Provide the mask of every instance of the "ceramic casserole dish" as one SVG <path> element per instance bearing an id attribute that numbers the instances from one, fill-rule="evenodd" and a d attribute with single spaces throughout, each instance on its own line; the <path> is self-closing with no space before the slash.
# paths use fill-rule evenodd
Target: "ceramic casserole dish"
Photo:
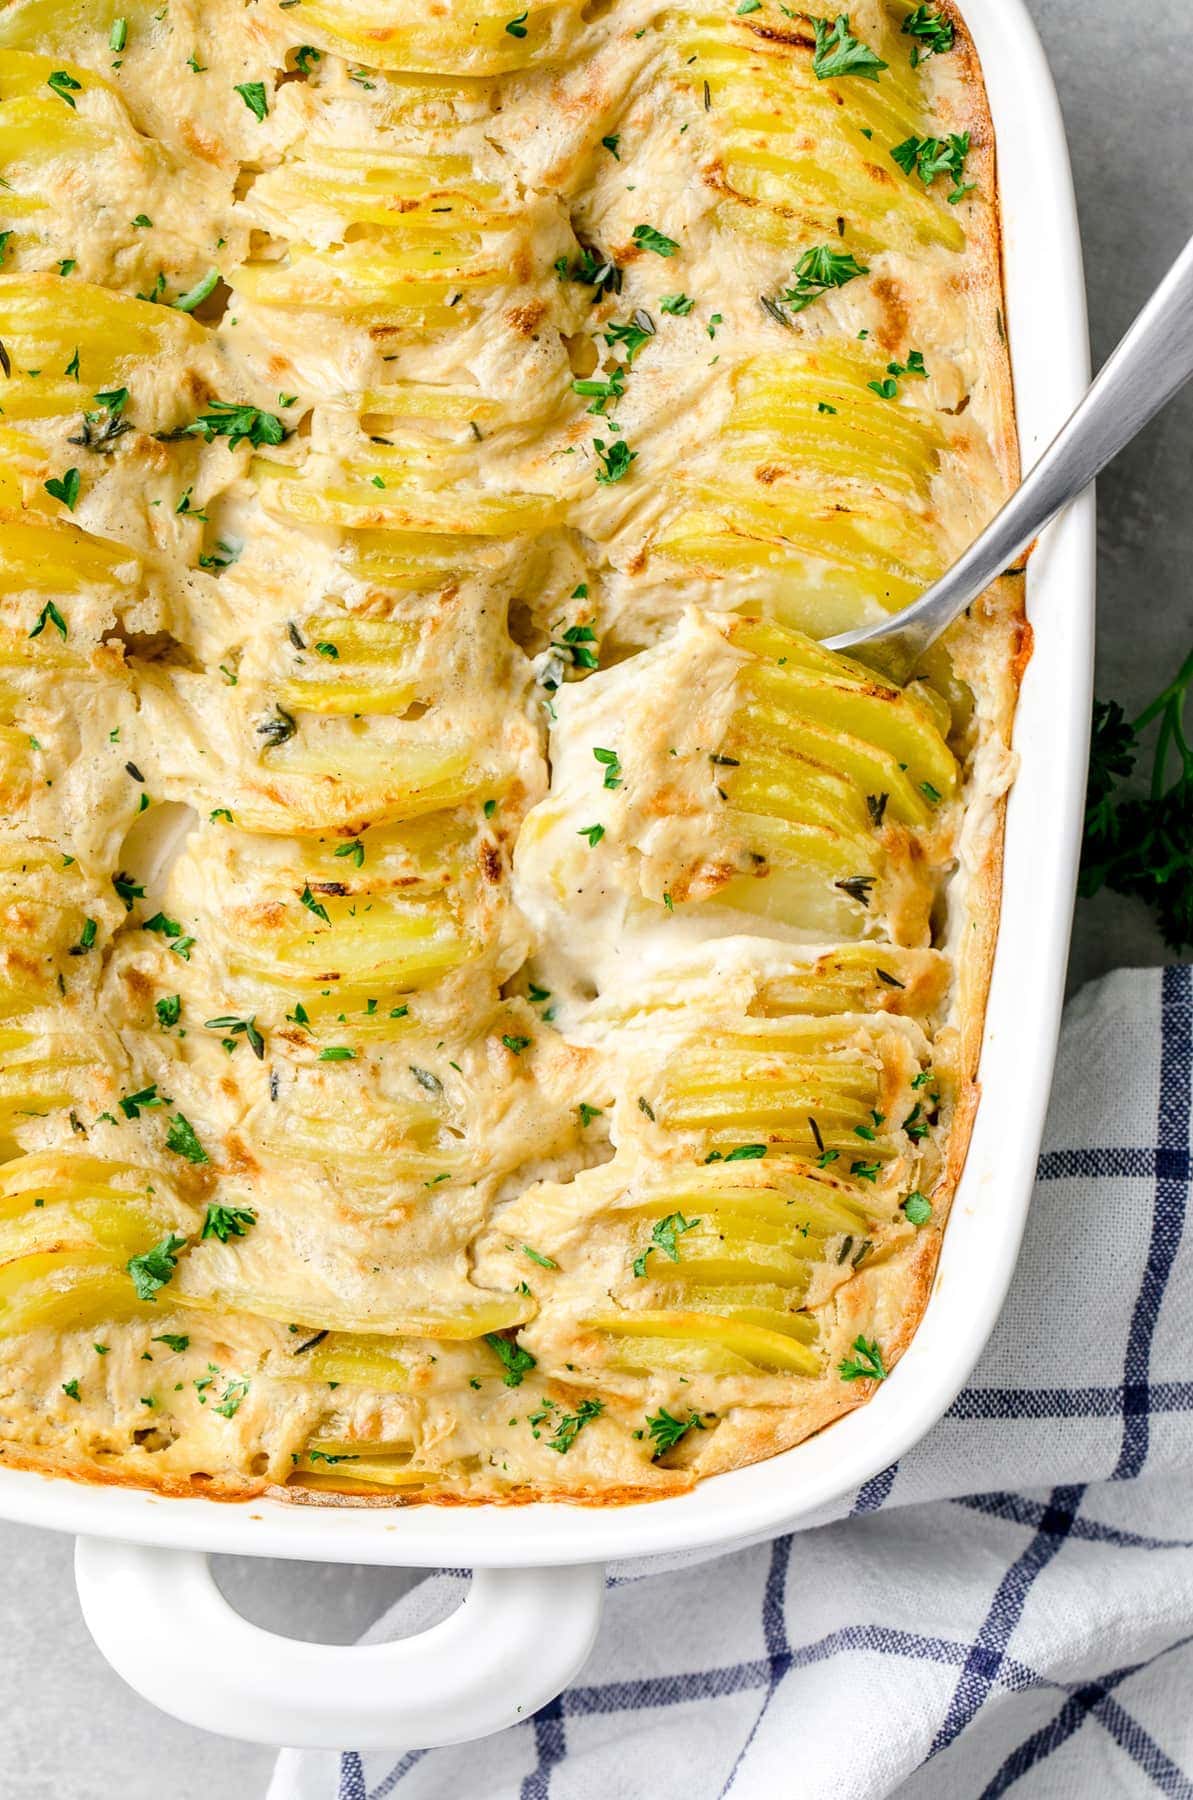
<path id="1" fill-rule="evenodd" d="M 821 1520 L 834 1503 L 895 1461 L 943 1416 L 980 1354 L 1006 1293 L 1021 1240 L 1049 1088 L 1062 996 L 1084 793 L 1092 662 L 1094 547 L 1092 495 L 1086 497 L 1046 533 L 1029 564 L 1026 607 L 1035 638 L 1013 732 L 1019 771 L 1007 810 L 1002 910 L 979 1067 L 981 1101 L 929 1303 L 912 1345 L 869 1404 L 787 1451 L 649 1504 L 597 1509 L 557 1504 L 319 1508 L 287 1506 L 267 1498 L 217 1504 L 0 1468 L 0 1515 L 78 1534 L 76 1570 L 83 1613 L 100 1649 L 123 1677 L 154 1704 L 196 1726 L 259 1742 L 304 1746 L 439 1745 L 483 1736 L 528 1715 L 556 1695 L 581 1667 L 598 1630 L 606 1561 L 732 1550 Z M 1088 380 L 1088 347 L 1077 222 L 1060 110 L 1024 0 L 967 0 L 963 10 L 982 63 L 995 128 L 1004 236 L 1006 303 L 1022 464 L 1030 465 L 1076 403 Z M 337 1563 L 472 1568 L 473 1584 L 461 1611 L 419 1637 L 388 1645 L 346 1648 L 288 1641 L 241 1621 L 215 1588 L 206 1557 L 230 1553 Z"/>

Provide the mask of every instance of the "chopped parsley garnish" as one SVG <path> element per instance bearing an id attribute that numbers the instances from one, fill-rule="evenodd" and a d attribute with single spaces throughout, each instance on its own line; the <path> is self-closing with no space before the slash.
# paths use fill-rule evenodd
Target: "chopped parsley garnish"
<path id="1" fill-rule="evenodd" d="M 1193 941 L 1193 835 L 1188 826 L 1193 813 L 1193 757 L 1184 723 L 1184 713 L 1193 678 L 1193 651 L 1170 684 L 1130 723 L 1116 702 L 1094 704 L 1093 733 L 1079 892 L 1089 898 L 1103 887 L 1144 901 L 1154 912 L 1166 941 L 1178 953 Z M 1134 771 L 1144 731 L 1157 726 L 1148 792 L 1132 794 L 1123 787 Z"/>
<path id="2" fill-rule="evenodd" d="M 506 1034 L 501 1039 L 502 1044 L 515 1055 L 520 1054 L 527 1048 L 531 1046 L 533 1040 L 529 1037 Z"/>
<path id="3" fill-rule="evenodd" d="M 207 271 L 191 288 L 180 295 L 171 303 L 172 309 L 191 314 L 214 290 L 220 279 L 219 270 L 211 266 Z"/>
<path id="4" fill-rule="evenodd" d="M 587 838 L 590 848 L 596 846 L 603 838 L 605 834 L 605 826 L 598 823 L 587 827 L 580 828 L 577 835 Z"/>
<path id="5" fill-rule="evenodd" d="M 550 1415 L 557 1410 L 557 1403 L 548 1399 L 528 1419 L 533 1436 L 537 1441 L 541 1436 L 541 1427 L 548 1422 L 552 1425 L 552 1434 L 546 1446 L 564 1455 L 570 1450 L 583 1426 L 603 1413 L 604 1402 L 593 1399 L 580 1400 L 575 1413 L 563 1413 L 555 1420 Z"/>
<path id="6" fill-rule="evenodd" d="M 604 292 L 620 293 L 622 284 L 622 271 L 595 246 L 581 244 L 579 260 L 570 262 L 566 256 L 558 258 L 553 266 L 559 279 L 592 285 L 595 290 L 593 297 L 594 304 Z"/>
<path id="7" fill-rule="evenodd" d="M 881 1170 L 881 1164 L 877 1162 L 870 1162 L 855 1160 L 850 1164 L 850 1172 L 860 1179 L 874 1183 Z"/>
<path id="8" fill-rule="evenodd" d="M 53 498 L 66 505 L 69 511 L 74 511 L 80 493 L 81 479 L 78 468 L 69 468 L 61 478 L 51 477 L 44 482 L 45 491 Z"/>
<path id="9" fill-rule="evenodd" d="M 203 1148 L 192 1125 L 180 1112 L 172 1117 L 166 1139 L 166 1148 L 179 1155 L 194 1165 L 209 1164 L 210 1158 Z"/>
<path id="10" fill-rule="evenodd" d="M 848 1381 L 860 1378 L 883 1380 L 887 1374 L 877 1342 L 859 1335 L 852 1344 L 853 1357 L 843 1359 L 838 1365 L 838 1371 L 842 1379 Z"/>
<path id="11" fill-rule="evenodd" d="M 659 1251 L 671 1262 L 676 1263 L 680 1260 L 677 1238 L 702 1223 L 699 1217 L 688 1221 L 681 1212 L 674 1212 L 656 1221 L 652 1227 L 650 1242 L 642 1253 L 633 1260 L 633 1272 L 636 1278 L 646 1277 L 648 1259 L 652 1252 Z"/>
<path id="12" fill-rule="evenodd" d="M 295 65 L 298 71 L 305 76 L 310 74 L 312 63 L 321 61 L 321 52 L 312 46 L 304 45 L 296 49 L 294 53 Z"/>
<path id="13" fill-rule="evenodd" d="M 247 1378 L 243 1377 L 229 1378 L 219 1402 L 213 1408 L 214 1412 L 229 1419 L 233 1417 L 248 1394 L 250 1384 Z"/>
<path id="14" fill-rule="evenodd" d="M 558 1270 L 559 1264 L 549 1257 L 543 1255 L 526 1244 L 521 1244 L 521 1250 L 531 1261 L 546 1270 Z"/>
<path id="15" fill-rule="evenodd" d="M 528 11 L 524 11 L 505 24 L 505 29 L 508 34 L 519 39 L 524 39 L 527 35 L 527 27 Z"/>
<path id="16" fill-rule="evenodd" d="M 637 457 L 637 452 L 631 450 L 624 440 L 619 438 L 608 444 L 602 439 L 594 439 L 594 446 L 601 464 L 596 474 L 597 484 L 611 485 L 623 479 L 628 473 L 632 463 Z"/>
<path id="17" fill-rule="evenodd" d="M 259 81 L 240 84 L 235 84 L 235 91 L 240 95 L 246 106 L 260 122 L 265 120 L 269 110 L 265 84 Z"/>
<path id="18" fill-rule="evenodd" d="M 838 15 L 832 25 L 824 18 L 812 18 L 815 40 L 813 71 L 819 80 L 848 75 L 858 75 L 877 82 L 880 72 L 889 67 L 869 47 L 850 33 L 848 14 Z"/>
<path id="19" fill-rule="evenodd" d="M 655 334 L 654 324 L 649 314 L 642 309 L 637 309 L 628 322 L 610 322 L 604 329 L 603 333 L 606 344 L 612 349 L 620 344 L 625 350 L 628 365 L 632 365 L 639 351 Z"/>
<path id="20" fill-rule="evenodd" d="M 665 314 L 676 316 L 685 316 L 691 312 L 695 304 L 694 300 L 683 293 L 660 297 L 659 304 L 660 310 Z"/>
<path id="21" fill-rule="evenodd" d="M 154 1342 L 162 1342 L 172 1351 L 179 1354 L 184 1352 L 189 1348 L 190 1340 L 188 1334 L 175 1334 L 167 1333 L 155 1336 L 150 1340 Z"/>
<path id="22" fill-rule="evenodd" d="M 974 189 L 975 184 L 965 184 L 963 180 L 965 161 L 971 147 L 970 133 L 951 134 L 947 139 L 911 136 L 890 150 L 892 158 L 908 176 L 917 174 L 926 187 L 931 185 L 938 175 L 945 174 L 952 180 L 953 188 L 947 197 L 950 204 L 956 204 Z"/>
<path id="23" fill-rule="evenodd" d="M 355 1050 L 347 1046 L 327 1046 L 319 1052 L 318 1060 L 328 1062 L 339 1062 L 355 1059 L 356 1054 Z"/>
<path id="24" fill-rule="evenodd" d="M 163 1097 L 158 1094 L 156 1083 L 151 1083 L 146 1087 L 132 1094 L 120 1098 L 119 1107 L 125 1118 L 130 1120 L 140 1118 L 141 1108 L 155 1108 L 163 1105 Z"/>
<path id="25" fill-rule="evenodd" d="M 726 1163 L 765 1158 L 767 1152 L 767 1145 L 759 1143 L 754 1143 L 737 1147 L 723 1158 Z"/>
<path id="26" fill-rule="evenodd" d="M 901 28 L 902 33 L 913 38 L 910 61 L 913 68 L 933 54 L 946 54 L 954 48 L 955 30 L 953 23 L 927 4 L 917 4 L 904 21 Z"/>
<path id="27" fill-rule="evenodd" d="M 656 1415 L 646 1415 L 646 1424 L 653 1446 L 652 1456 L 656 1459 L 671 1450 L 692 1429 L 704 1430 L 704 1426 L 693 1409 L 686 1420 L 677 1419 L 663 1406 Z"/>
<path id="28" fill-rule="evenodd" d="M 28 635 L 31 640 L 40 636 L 48 624 L 52 624 L 64 640 L 68 637 L 68 628 L 62 615 L 52 600 L 48 600 L 44 605 L 33 627 Z"/>
<path id="29" fill-rule="evenodd" d="M 230 449 L 246 439 L 255 447 L 276 446 L 285 440 L 289 432 L 280 417 L 251 405 L 214 400 L 209 403 L 209 409 L 184 428 L 187 435 L 201 435 L 208 444 L 216 437 L 226 437 Z"/>
<path id="30" fill-rule="evenodd" d="M 511 1388 L 519 1386 L 525 1375 L 537 1366 L 536 1358 L 513 1340 L 499 1333 L 486 1333 L 484 1340 L 497 1356 L 504 1367 L 503 1383 Z"/>
<path id="31" fill-rule="evenodd" d="M 851 253 L 834 250 L 829 244 L 811 248 L 800 257 L 794 268 L 794 285 L 783 293 L 780 300 L 795 312 L 801 312 L 828 291 L 842 287 L 851 281 L 869 273 L 869 268 L 859 263 Z"/>
<path id="32" fill-rule="evenodd" d="M 643 248 L 668 259 L 678 253 L 680 246 L 676 241 L 668 237 L 649 224 L 643 223 L 634 227 L 632 234 L 633 241 Z"/>
<path id="33" fill-rule="evenodd" d="M 593 1119 L 603 1115 L 603 1109 L 587 1103 L 579 1103 L 578 1114 L 581 1127 L 586 1129 Z"/>
<path id="34" fill-rule="evenodd" d="M 242 1238 L 257 1221 L 257 1212 L 248 1208 L 239 1208 L 208 1204 L 200 1239 L 215 1237 L 222 1243 L 227 1243 L 230 1237 Z"/>
<path id="35" fill-rule="evenodd" d="M 924 1225 L 932 1215 L 933 1208 L 929 1200 L 917 1190 L 907 1196 L 901 1204 L 903 1212 L 910 1223 L 918 1227 Z"/>
<path id="36" fill-rule="evenodd" d="M 244 1035 L 258 1061 L 263 1060 L 265 1051 L 264 1039 L 255 1024 L 255 1017 L 243 1018 L 235 1016 L 221 1016 L 204 1022 L 204 1029 L 220 1031 L 234 1037 Z"/>
<path id="37" fill-rule="evenodd" d="M 887 399 L 894 399 L 898 393 L 898 382 L 901 377 L 912 375 L 926 379 L 928 373 L 926 369 L 922 352 L 913 349 L 908 356 L 908 361 L 905 365 L 895 361 L 888 363 L 886 377 L 879 379 L 873 379 L 867 383 L 868 388 L 881 397 Z"/>
<path id="38" fill-rule="evenodd" d="M 133 877 L 123 872 L 119 872 L 112 877 L 112 885 L 116 893 L 124 902 L 126 911 L 131 911 L 133 902 L 136 898 L 144 897 L 145 891 L 144 886 L 137 883 Z"/>
<path id="39" fill-rule="evenodd" d="M 603 787 L 614 791 L 622 785 L 623 775 L 617 752 L 606 748 L 594 747 L 593 752 L 594 759 L 605 768 Z"/>
<path id="40" fill-rule="evenodd" d="M 47 86 L 76 111 L 76 103 L 72 95 L 82 90 L 82 84 L 65 71 L 56 69 L 47 78 Z"/>
<path id="41" fill-rule="evenodd" d="M 126 1266 L 138 1298 L 144 1301 L 153 1302 L 158 1291 L 169 1283 L 176 1271 L 178 1253 L 186 1244 L 185 1237 L 170 1233 L 147 1251 L 129 1259 Z"/>
<path id="42" fill-rule="evenodd" d="M 78 944 L 72 947 L 69 953 L 73 955 L 84 954 L 92 948 L 96 940 L 98 928 L 97 921 L 89 917 L 85 917 Z"/>
<path id="43" fill-rule="evenodd" d="M 613 134 L 602 137 L 601 144 L 613 155 L 614 159 L 620 161 L 619 147 L 620 139 L 620 134 Z"/>
<path id="44" fill-rule="evenodd" d="M 326 908 L 313 895 L 308 882 L 299 898 L 302 905 L 313 914 L 324 922 L 330 924 L 330 918 Z"/>
<path id="45" fill-rule="evenodd" d="M 79 1382 L 78 1378 L 74 1378 L 61 1384 L 63 1392 L 74 1401 L 79 1402 L 81 1401 Z"/>
<path id="46" fill-rule="evenodd" d="M 335 858 L 351 857 L 355 867 L 359 868 L 363 865 L 365 858 L 365 850 L 363 844 L 358 838 L 340 843 L 334 851 Z"/>
<path id="47" fill-rule="evenodd" d="M 143 929 L 160 934 L 171 940 L 169 948 L 183 960 L 189 962 L 191 949 L 196 941 L 192 936 L 183 936 L 183 929 L 180 923 L 169 918 L 160 911 L 144 922 Z"/>

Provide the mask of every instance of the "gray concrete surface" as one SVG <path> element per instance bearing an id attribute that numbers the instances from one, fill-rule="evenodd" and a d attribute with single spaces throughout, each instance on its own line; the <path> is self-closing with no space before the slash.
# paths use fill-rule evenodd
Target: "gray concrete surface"
<path id="1" fill-rule="evenodd" d="M 272 1757 L 268 1751 L 201 1734 L 168 1720 L 140 1701 L 103 1664 L 85 1632 L 74 1595 L 69 1541 L 37 1530 L 0 1524 L 0 1622 L 0 1798 L 11 1800 L 254 1800 L 264 1792 Z M 1096 360 L 1104 357 L 1193 227 L 1193 190 L 1187 182 L 1189 74 L 1193 64 L 1193 11 L 1188 0 L 1151 0 L 1145 17 L 1113 0 L 1032 0 L 1057 76 L 1072 144 L 1084 233 Z M 1098 691 L 1137 709 L 1168 678 L 1193 639 L 1193 399 L 1192 392 L 1177 402 L 1105 477 L 1101 493 Z M 220 1564 L 220 1583 L 249 1618 L 296 1636 L 349 1642 L 402 1589 L 400 1572 L 228 1560 Z M 1075 983 L 1122 964 L 1162 962 L 1163 946 L 1140 907 L 1109 897 L 1079 907 L 1071 962 Z"/>

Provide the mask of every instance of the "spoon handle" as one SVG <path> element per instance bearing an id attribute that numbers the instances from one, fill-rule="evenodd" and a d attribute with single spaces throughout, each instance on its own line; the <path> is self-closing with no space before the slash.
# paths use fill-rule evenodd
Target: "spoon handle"
<path id="1" fill-rule="evenodd" d="M 919 599 L 894 617 L 826 640 L 827 647 L 849 652 L 898 680 L 904 680 L 933 640 L 1016 559 L 1055 515 L 1076 498 L 1193 375 L 1193 243 L 1192 239 L 1100 372 L 1082 402 L 1006 504 L 960 559 Z"/>

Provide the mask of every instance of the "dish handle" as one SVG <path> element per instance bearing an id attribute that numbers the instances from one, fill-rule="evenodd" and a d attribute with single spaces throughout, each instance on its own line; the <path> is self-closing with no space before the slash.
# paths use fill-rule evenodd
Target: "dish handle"
<path id="1" fill-rule="evenodd" d="M 83 1617 L 101 1653 L 130 1686 L 164 1712 L 207 1731 L 257 1743 L 304 1748 L 429 1748 L 482 1738 L 528 1717 L 558 1694 L 583 1665 L 595 1641 L 603 1601 L 604 1573 L 601 1565 L 474 1570 L 467 1597 L 452 1615 L 416 1636 L 374 1645 L 324 1645 L 288 1639 L 251 1623 L 237 1614 L 217 1588 L 206 1554 L 81 1536 L 76 1542 L 75 1573 Z"/>

